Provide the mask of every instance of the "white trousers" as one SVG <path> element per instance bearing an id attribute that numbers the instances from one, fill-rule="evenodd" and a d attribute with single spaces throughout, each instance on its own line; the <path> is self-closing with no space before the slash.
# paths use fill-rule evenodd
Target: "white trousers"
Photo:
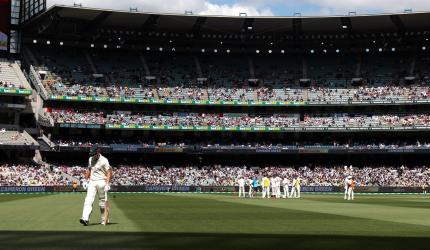
<path id="1" fill-rule="evenodd" d="M 345 186 L 344 200 L 345 199 L 346 200 L 348 196 L 348 186 Z"/>
<path id="2" fill-rule="evenodd" d="M 300 198 L 300 186 L 293 186 L 292 188 L 291 197 L 296 198 Z"/>
<path id="3" fill-rule="evenodd" d="M 351 187 L 349 187 L 348 190 L 348 200 L 354 200 L 354 189 Z"/>
<path id="4" fill-rule="evenodd" d="M 284 194 L 283 198 L 291 197 L 290 196 L 289 191 L 289 189 L 288 185 L 285 185 L 284 188 Z"/>
<path id="5" fill-rule="evenodd" d="M 270 198 L 270 187 L 262 187 L 262 192 L 263 190 L 262 194 L 262 198 Z"/>
<path id="6" fill-rule="evenodd" d="M 248 197 L 251 197 L 249 198 L 253 197 L 253 187 L 251 186 L 250 185 L 248 193 Z"/>
<path id="7" fill-rule="evenodd" d="M 245 197 L 245 187 L 243 186 L 239 186 L 239 193 L 238 197 L 242 197 L 241 196 Z"/>
<path id="8" fill-rule="evenodd" d="M 82 216 L 82 219 L 88 221 L 91 213 L 94 200 L 95 200 L 96 194 L 98 194 L 100 211 L 101 211 L 101 221 L 103 221 L 104 217 L 105 194 L 104 187 L 105 189 L 106 182 L 105 180 L 101 180 L 99 181 L 90 181 L 88 184 L 87 193 L 84 204 Z"/>

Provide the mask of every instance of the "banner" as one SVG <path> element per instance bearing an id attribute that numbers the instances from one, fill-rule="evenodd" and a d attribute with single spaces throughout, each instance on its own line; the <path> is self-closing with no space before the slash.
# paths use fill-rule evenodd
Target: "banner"
<path id="1" fill-rule="evenodd" d="M 238 186 L 191 186 L 169 185 L 146 185 L 142 186 L 111 186 L 111 192 L 238 192 L 239 188 Z M 28 193 L 51 192 L 72 192 L 73 190 L 72 185 L 68 186 L 0 186 L 0 193 Z M 422 193 L 422 187 L 390 187 L 368 186 L 359 186 L 355 188 L 355 193 Z M 328 193 L 332 192 L 339 193 L 344 193 L 344 187 L 334 186 L 301 186 L 301 193 L 312 192 Z M 80 185 L 76 191 L 82 192 L 85 191 Z M 249 186 L 245 187 L 246 193 L 249 189 Z"/>
<path id="2" fill-rule="evenodd" d="M 30 95 L 32 94 L 32 90 L 28 89 L 23 89 L 7 88 L 0 88 L 0 94 L 8 94 L 25 95 Z"/>
<path id="3" fill-rule="evenodd" d="M 0 193 L 25 193 L 44 192 L 48 192 L 47 187 L 41 186 L 0 186 Z"/>

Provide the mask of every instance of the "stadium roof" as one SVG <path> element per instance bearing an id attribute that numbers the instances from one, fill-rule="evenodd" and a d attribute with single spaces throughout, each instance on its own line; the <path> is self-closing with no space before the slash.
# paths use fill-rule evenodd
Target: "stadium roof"
<path id="1" fill-rule="evenodd" d="M 272 16 L 274 17 L 229 16 L 189 15 L 134 12 L 55 5 L 23 25 L 23 31 L 39 35 L 68 28 L 72 24 L 75 29 L 88 31 L 103 28 L 113 28 L 132 29 L 138 31 L 156 30 L 163 32 L 200 32 L 231 33 L 250 32 L 258 34 L 276 33 L 280 32 L 293 35 L 302 34 L 364 33 L 375 32 L 390 32 L 423 31 L 430 30 L 429 19 L 430 21 L 430 12 L 366 15 L 303 17 L 305 16 L 286 17 Z"/>

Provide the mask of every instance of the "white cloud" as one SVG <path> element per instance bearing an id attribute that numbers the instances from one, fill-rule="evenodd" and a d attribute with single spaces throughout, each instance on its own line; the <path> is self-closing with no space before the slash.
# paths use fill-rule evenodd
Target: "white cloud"
<path id="1" fill-rule="evenodd" d="M 305 3 L 313 6 L 313 9 L 317 10 L 316 13 L 311 14 L 339 14 L 343 15 L 348 13 L 350 11 L 354 11 L 358 14 L 381 13 L 397 13 L 402 12 L 406 9 L 411 9 L 414 11 L 430 11 L 430 0 L 340 0 L 302 0 L 302 4 Z"/>
<path id="2" fill-rule="evenodd" d="M 205 5 L 205 9 L 198 12 L 198 14 L 207 15 L 221 15 L 238 16 L 240 12 L 241 13 L 245 13 L 249 16 L 272 16 L 273 12 L 269 8 L 257 9 L 256 7 L 239 4 L 228 5 L 226 4 L 221 5 L 209 3 L 210 2 L 206 2 Z"/>
<path id="3" fill-rule="evenodd" d="M 218 4 L 214 3 L 209 0 L 165 0 L 161 1 L 149 0 L 102 0 L 104 1 L 96 0 L 48 0 L 48 7 L 56 4 L 73 5 L 73 3 L 81 3 L 83 7 L 87 7 L 102 8 L 120 10 L 129 10 L 130 7 L 134 8 L 138 8 L 139 11 L 148 12 L 173 13 L 184 13 L 186 10 L 191 11 L 195 14 L 218 15 L 223 15 L 238 16 L 240 12 L 244 12 L 251 16 L 259 16 L 274 15 L 270 8 L 253 5 L 253 1 L 249 3 L 245 2 L 229 4 Z"/>

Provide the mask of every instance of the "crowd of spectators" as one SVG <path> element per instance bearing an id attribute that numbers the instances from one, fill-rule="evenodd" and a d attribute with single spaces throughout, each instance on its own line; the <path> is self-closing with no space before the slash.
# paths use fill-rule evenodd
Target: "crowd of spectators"
<path id="1" fill-rule="evenodd" d="M 160 125 L 167 126 L 213 126 L 236 127 L 240 126 L 255 127 L 274 127 L 293 126 L 299 123 L 297 118 L 279 115 L 275 115 L 267 117 L 257 116 L 251 116 L 244 114 L 229 115 L 223 114 L 204 114 L 189 113 L 182 115 L 179 114 L 151 116 L 143 115 L 108 115 L 106 123 L 118 125 L 124 125 L 126 126 L 130 124 L 160 126 Z"/>
<path id="2" fill-rule="evenodd" d="M 72 110 L 57 110 L 53 109 L 55 110 L 50 110 L 49 113 L 56 123 L 70 123 L 91 124 L 102 124 L 106 123 L 103 112 L 76 112 Z"/>
<path id="3" fill-rule="evenodd" d="M 7 88 L 20 89 L 24 89 L 24 86 L 21 84 L 9 82 L 0 81 L 0 88 Z"/>
<path id="4" fill-rule="evenodd" d="M 103 112 L 81 112 L 70 110 L 52 110 L 50 113 L 56 123 L 106 124 L 127 126 L 131 124 L 145 126 L 208 126 L 243 127 L 298 128 L 368 128 L 383 127 L 387 128 L 392 127 L 426 127 L 430 125 L 430 115 L 425 114 L 397 115 L 374 115 L 370 116 L 364 115 L 333 114 L 326 117 L 321 117 L 305 115 L 302 122 L 297 116 L 289 115 L 275 114 L 268 116 L 241 114 L 182 113 L 152 115 L 138 114 L 134 115 L 125 113 L 115 114 L 108 114 L 105 119 Z"/>
<path id="5" fill-rule="evenodd" d="M 53 84 L 51 90 L 54 95 L 83 96 L 112 97 L 138 98 L 145 99 L 172 100 L 190 100 L 231 101 L 268 101 L 272 102 L 276 101 L 287 102 L 309 102 L 310 104 L 327 103 L 333 102 L 340 103 L 361 102 L 365 103 L 372 102 L 399 102 L 426 101 L 430 100 L 430 87 L 426 86 L 382 86 L 350 88 L 332 88 L 322 87 L 300 88 L 264 87 L 242 88 L 244 87 L 191 87 L 187 86 L 165 87 L 131 87 L 123 86 L 119 84 L 106 87 L 95 86 L 84 84 L 65 84 L 58 82 Z"/>
<path id="6" fill-rule="evenodd" d="M 174 167 L 138 165 L 120 165 L 114 167 L 112 185 L 117 186 L 142 185 L 168 185 L 203 186 L 230 186 L 237 185 L 237 181 L 240 177 L 261 179 L 265 176 L 287 178 L 291 180 L 296 176 L 300 177 L 304 186 L 343 186 L 345 178 L 350 175 L 354 177 L 358 186 L 385 186 L 408 187 L 420 187 L 428 182 L 430 178 L 430 169 L 424 166 L 410 167 L 403 166 L 398 167 L 388 166 L 366 166 L 362 167 L 342 166 L 272 166 L 268 167 L 242 166 L 226 166 L 216 165 L 199 167 L 193 166 Z M 56 186 L 71 185 L 72 180 L 64 177 L 63 172 L 83 182 L 86 166 L 62 166 L 58 167 L 42 166 L 34 166 L 26 164 L 2 164 L 0 168 L 0 186 Z"/>
<path id="7" fill-rule="evenodd" d="M 351 116 L 347 115 L 338 114 L 333 116 L 325 117 L 316 117 L 305 115 L 303 123 L 304 127 L 318 127 L 351 128 L 358 128 L 393 127 L 404 127 L 421 126 L 426 127 L 430 125 L 430 116 L 425 114 L 415 115 L 417 114 L 409 115 L 374 115 L 370 116 L 360 115 Z"/>
<path id="8" fill-rule="evenodd" d="M 290 142 L 262 141 L 257 142 L 229 141 L 225 139 L 217 140 L 187 140 L 183 139 L 177 140 L 153 140 L 149 141 L 135 140 L 117 140 L 72 139 L 57 139 L 52 141 L 57 145 L 64 147 L 84 147 L 88 148 L 95 144 L 104 147 L 108 147 L 114 144 L 129 145 L 138 145 L 144 148 L 157 147 L 168 147 L 181 148 L 198 146 L 200 148 L 207 148 L 228 147 L 235 148 L 270 149 L 289 149 L 312 148 L 325 148 L 348 149 L 430 149 L 430 142 L 410 141 L 385 141 L 358 141 L 350 142 L 328 141 L 324 142 L 306 141 L 301 142 L 295 141 Z"/>
<path id="9" fill-rule="evenodd" d="M 36 166 L 25 164 L 2 164 L 0 167 L 0 186 L 55 186 L 70 185 L 71 181 L 62 176 L 60 171 L 57 170 L 48 166 Z"/>

